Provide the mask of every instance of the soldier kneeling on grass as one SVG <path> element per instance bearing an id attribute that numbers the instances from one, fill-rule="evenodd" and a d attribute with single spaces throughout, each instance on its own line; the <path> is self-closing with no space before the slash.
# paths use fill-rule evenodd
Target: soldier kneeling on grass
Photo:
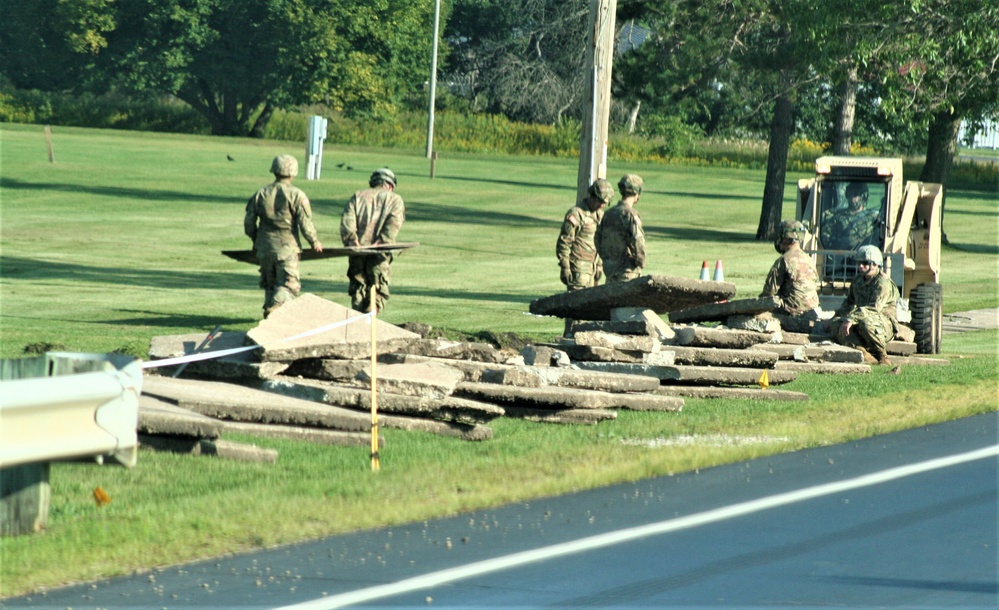
<path id="1" fill-rule="evenodd" d="M 853 278 L 846 298 L 830 322 L 830 330 L 838 343 L 859 348 L 879 364 L 891 364 L 886 351 L 887 343 L 894 338 L 898 330 L 896 305 L 900 295 L 897 287 L 891 279 L 883 273 L 883 255 L 877 247 L 868 244 L 859 248 L 855 256 L 859 273 Z"/>

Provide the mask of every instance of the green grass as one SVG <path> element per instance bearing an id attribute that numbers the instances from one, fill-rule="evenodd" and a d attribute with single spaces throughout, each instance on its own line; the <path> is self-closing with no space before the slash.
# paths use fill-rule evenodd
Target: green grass
<path id="1" fill-rule="evenodd" d="M 850 378 L 804 375 L 787 387 L 813 396 L 808 403 L 689 399 L 682 413 L 620 413 L 618 420 L 594 426 L 547 426 L 506 419 L 494 422 L 495 439 L 473 444 L 425 434 L 386 430 L 381 473 L 370 473 L 366 448 L 323 447 L 288 441 L 241 439 L 281 451 L 275 466 L 142 452 L 134 469 L 58 463 L 52 470 L 53 501 L 48 530 L 40 535 L 0 539 L 0 596 L 13 595 L 44 587 L 370 527 L 406 522 L 519 500 L 677 472 L 918 426 L 996 409 L 997 332 L 989 331 L 946 336 L 943 350 L 955 359 L 946 367 L 904 367 L 900 376 L 883 370 Z M 49 344 L 72 351 L 145 353 L 153 336 L 206 331 L 221 323 L 226 330 L 248 330 L 258 322 L 262 300 L 254 268 L 222 257 L 219 250 L 249 248 L 240 223 L 246 198 L 269 180 L 270 159 L 285 151 L 301 156 L 300 144 L 55 127 L 55 164 L 49 164 L 41 127 L 4 124 L 0 137 L 0 357 L 20 357 L 28 345 Z M 296 181 L 312 197 L 323 243 L 336 243 L 340 210 L 353 190 L 363 187 L 372 169 L 387 165 L 396 171 L 408 214 L 400 239 L 422 243 L 399 257 L 394 268 L 393 297 L 383 317 L 388 322 L 420 321 L 461 334 L 489 330 L 549 339 L 561 333 L 562 321 L 525 315 L 531 299 L 561 291 L 554 249 L 561 218 L 574 199 L 575 162 L 561 159 L 441 153 L 435 181 L 429 179 L 429 161 L 409 152 L 327 148 L 322 181 Z M 697 278 L 702 260 L 721 260 L 740 297 L 755 296 L 776 254 L 771 244 L 754 241 L 764 178 L 762 171 L 616 163 L 610 177 L 632 171 L 644 176 L 647 188 L 639 207 L 648 232 L 648 272 Z M 946 312 L 997 306 L 997 192 L 951 191 L 945 220 L 952 245 L 942 253 Z M 303 264 L 303 289 L 347 306 L 345 261 L 335 259 Z M 718 434 L 771 439 L 765 443 L 650 447 L 657 439 Z M 110 494 L 113 503 L 98 510 L 90 494 L 99 485 Z M 796 175 L 789 175 L 784 216 L 792 215 Z M 340 161 L 356 168 L 350 172 L 334 167 Z"/>

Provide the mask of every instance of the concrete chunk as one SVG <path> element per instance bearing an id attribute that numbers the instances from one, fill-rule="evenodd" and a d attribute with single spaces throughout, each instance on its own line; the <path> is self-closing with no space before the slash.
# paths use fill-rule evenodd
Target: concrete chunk
<path id="1" fill-rule="evenodd" d="M 223 422 L 183 408 L 152 396 L 142 394 L 139 398 L 139 407 L 137 431 L 141 434 L 150 435 L 162 435 L 193 438 L 217 438 L 221 435 L 223 428 Z"/>
<path id="2" fill-rule="evenodd" d="M 522 407 L 507 407 L 508 416 L 538 423 L 568 424 L 583 425 L 594 425 L 602 421 L 616 419 L 618 414 L 614 411 L 601 409 L 568 409 L 560 410 L 538 409 Z"/>
<path id="3" fill-rule="evenodd" d="M 910 356 L 916 353 L 917 349 L 917 344 L 898 340 L 894 340 L 887 343 L 886 347 L 886 351 L 890 354 L 905 356 Z"/>
<path id="4" fill-rule="evenodd" d="M 623 363 L 596 363 L 578 362 L 577 366 L 590 370 L 638 374 L 656 377 L 665 382 L 699 385 L 757 385 L 764 370 L 768 371 L 769 384 L 774 385 L 788 383 L 797 377 L 797 373 L 789 370 L 761 369 L 732 367 L 690 366 L 654 366 Z"/>
<path id="5" fill-rule="evenodd" d="M 457 391 L 459 395 L 517 407 L 526 407 L 556 409 L 631 409 L 648 410 L 652 408 L 654 401 L 648 395 L 638 394 L 621 394 L 571 388 L 556 388 L 552 387 L 530 388 L 483 383 L 465 383 L 459 384 Z M 659 403 L 662 410 L 675 410 L 676 403 L 665 401 Z"/>
<path id="6" fill-rule="evenodd" d="M 505 363 L 510 356 L 490 344 L 477 342 L 460 342 L 441 339 L 419 339 L 401 347 L 395 351 L 399 353 L 425 356 L 429 357 L 493 363 Z"/>
<path id="7" fill-rule="evenodd" d="M 307 427 L 260 424 L 228 421 L 223 423 L 224 427 L 224 433 L 235 433 L 266 438 L 277 438 L 301 441 L 317 444 L 343 446 L 371 446 L 371 434 L 366 432 L 349 432 Z M 384 446 L 384 437 L 378 436 L 379 446 Z"/>
<path id="8" fill-rule="evenodd" d="M 521 354 L 524 359 L 526 365 L 541 366 L 569 366 L 571 363 L 568 355 L 563 351 L 552 347 L 540 345 L 530 345 L 525 347 L 521 350 Z"/>
<path id="9" fill-rule="evenodd" d="M 452 394 L 457 384 L 465 378 L 461 371 L 449 366 L 432 362 L 423 363 L 379 364 L 376 370 L 378 392 L 437 399 L 441 399 Z M 371 372 L 369 366 L 358 372 L 357 380 L 368 385 L 371 381 Z"/>
<path id="10" fill-rule="evenodd" d="M 370 358 L 344 360 L 340 359 L 320 358 L 309 358 L 295 361 L 286 369 L 285 374 L 292 377 L 300 376 L 312 379 L 343 382 L 354 380 L 361 371 L 367 369 L 370 365 Z"/>
<path id="11" fill-rule="evenodd" d="M 612 309 L 619 307 L 635 307 L 648 308 L 659 314 L 730 298 L 735 295 L 735 285 L 730 283 L 706 281 L 659 275 L 646 275 L 629 281 L 606 284 L 580 290 L 562 292 L 533 301 L 530 305 L 530 312 L 536 315 L 546 315 L 571 318 L 575 320 L 608 320 Z"/>
<path id="12" fill-rule="evenodd" d="M 624 351 L 648 353 L 658 352 L 661 347 L 661 343 L 658 339 L 651 336 L 632 336 L 622 335 L 600 331 L 582 331 L 574 333 L 573 338 L 576 345 L 585 346 L 600 347 Z"/>
<path id="13" fill-rule="evenodd" d="M 643 392 L 655 389 L 659 386 L 659 381 L 656 377 L 618 374 L 601 372 L 524 366 L 495 369 L 486 372 L 482 377 L 482 382 L 525 387 L 544 387 L 548 386 L 577 388 L 611 392 Z"/>
<path id="14" fill-rule="evenodd" d="M 363 314 L 311 294 L 306 293 L 280 307 L 246 334 L 249 341 L 262 347 L 261 360 L 287 362 L 305 358 L 318 358 L 331 357 L 347 359 L 370 357 L 371 349 L 371 330 L 368 319 L 357 320 L 319 333 L 304 335 L 319 328 L 356 318 Z M 379 354 L 396 351 L 420 339 L 418 335 L 377 319 L 376 324 L 377 350 Z"/>
<path id="15" fill-rule="evenodd" d="M 289 364 L 281 362 L 259 362 L 259 349 L 231 355 L 188 363 L 181 374 L 188 377 L 199 377 L 219 380 L 248 378 L 253 379 L 265 379 L 281 374 Z M 205 334 L 196 333 L 190 334 L 152 337 L 149 353 L 150 361 L 192 355 L 205 338 Z M 208 353 L 247 346 L 246 333 L 239 331 L 222 331 L 201 352 Z M 160 373 L 165 376 L 172 376 L 181 365 L 160 368 Z"/>
<path id="16" fill-rule="evenodd" d="M 776 389 L 758 389 L 731 387 L 674 386 L 670 385 L 663 385 L 656 393 L 661 395 L 711 399 L 738 399 L 761 400 L 796 401 L 809 400 L 809 396 L 805 393 Z"/>
<path id="17" fill-rule="evenodd" d="M 649 332 L 650 335 L 658 337 L 661 341 L 669 343 L 674 339 L 675 335 L 674 329 L 654 311 L 645 308 L 623 307 L 611 309 L 610 316 L 612 322 L 643 321 L 654 330 Z"/>
<path id="18" fill-rule="evenodd" d="M 777 307 L 776 301 L 771 297 L 757 297 L 759 298 L 731 300 L 709 303 L 677 311 L 671 311 L 668 316 L 671 323 L 689 323 L 715 321 L 722 321 L 730 316 L 739 315 L 751 316 L 770 311 Z"/>
<path id="19" fill-rule="evenodd" d="M 643 319 L 630 319 L 626 320 L 612 320 L 584 321 L 574 322 L 572 329 L 574 333 L 577 332 L 585 332 L 598 331 L 623 335 L 646 335 L 653 336 L 656 332 L 655 326 L 648 321 Z"/>
<path id="20" fill-rule="evenodd" d="M 251 444 L 238 443 L 221 439 L 197 439 L 162 436 L 154 436 L 140 435 L 139 440 L 142 448 L 158 451 L 167 451 L 175 453 L 182 453 L 199 456 L 212 456 L 239 461 L 273 463 L 277 462 L 278 452 L 272 449 L 261 448 Z"/>
<path id="21" fill-rule="evenodd" d="M 725 325 L 729 328 L 735 330 L 743 330 L 766 333 L 778 333 L 782 331 L 781 323 L 769 313 L 751 316 L 743 315 L 728 316 L 725 320 Z"/>
<path id="22" fill-rule="evenodd" d="M 570 343 L 560 343 L 557 348 L 563 351 L 568 355 L 572 362 L 586 361 L 603 362 L 620 362 L 643 363 L 645 354 L 641 352 L 628 352 L 605 347 L 578 345 Z"/>
<path id="23" fill-rule="evenodd" d="M 801 372 L 807 372 L 821 374 L 869 374 L 872 367 L 868 364 L 847 363 L 839 362 L 803 362 L 779 361 L 775 367 L 778 370 L 783 370 Z"/>
<path id="24" fill-rule="evenodd" d="M 781 343 L 779 334 L 763 333 L 750 331 L 703 327 L 699 326 L 684 326 L 676 329 L 676 344 L 683 346 L 712 347 L 721 348 L 742 349 L 761 343 Z"/>
<path id="25" fill-rule="evenodd" d="M 774 363 L 778 360 L 778 355 L 774 353 L 747 349 L 706 348 L 674 346 L 670 348 L 674 353 L 674 363 L 680 365 L 724 366 L 745 367 L 773 368 Z"/>

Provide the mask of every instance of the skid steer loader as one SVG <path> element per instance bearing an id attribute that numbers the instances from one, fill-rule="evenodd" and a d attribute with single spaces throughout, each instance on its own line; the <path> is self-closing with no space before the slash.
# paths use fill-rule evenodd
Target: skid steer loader
<path id="1" fill-rule="evenodd" d="M 853 256 L 859 246 L 869 244 L 879 247 L 884 255 L 884 271 L 898 286 L 902 298 L 898 305 L 899 321 L 913 329 L 918 353 L 932 354 L 940 352 L 943 296 L 940 278 L 942 185 L 915 181 L 903 182 L 902 159 L 841 156 L 825 156 L 816 160 L 816 177 L 799 180 L 796 217 L 809 228 L 801 247 L 813 256 L 821 279 L 820 296 L 824 310 L 836 309 L 841 302 L 857 269 Z"/>

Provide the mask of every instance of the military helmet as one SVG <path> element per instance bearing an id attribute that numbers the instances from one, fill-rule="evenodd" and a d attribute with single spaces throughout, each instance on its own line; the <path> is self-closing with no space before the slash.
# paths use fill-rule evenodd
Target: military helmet
<path id="1" fill-rule="evenodd" d="M 394 189 L 397 185 L 396 176 L 392 170 L 387 168 L 379 168 L 373 172 L 369 180 L 369 186 L 374 187 L 384 183 L 390 183 Z"/>
<path id="2" fill-rule="evenodd" d="M 636 174 L 625 174 L 620 180 L 618 184 L 618 188 L 622 196 L 629 196 L 641 194 L 644 184 L 643 178 Z"/>
<path id="3" fill-rule="evenodd" d="M 805 227 L 800 221 L 794 220 L 783 220 L 778 233 L 780 239 L 785 240 L 794 240 L 800 242 L 803 238 L 806 231 Z"/>
<path id="4" fill-rule="evenodd" d="M 588 190 L 590 196 L 606 203 L 610 201 L 614 196 L 614 191 L 612 186 L 606 179 L 599 178 L 591 184 Z"/>
<path id="5" fill-rule="evenodd" d="M 277 176 L 293 177 L 298 175 L 298 164 L 297 160 L 293 155 L 283 154 L 274 158 L 271 167 L 271 173 Z"/>
<path id="6" fill-rule="evenodd" d="M 856 263 L 868 262 L 879 267 L 883 267 L 883 256 L 880 250 L 876 246 L 870 245 L 864 245 L 857 249 L 855 256 Z"/>

